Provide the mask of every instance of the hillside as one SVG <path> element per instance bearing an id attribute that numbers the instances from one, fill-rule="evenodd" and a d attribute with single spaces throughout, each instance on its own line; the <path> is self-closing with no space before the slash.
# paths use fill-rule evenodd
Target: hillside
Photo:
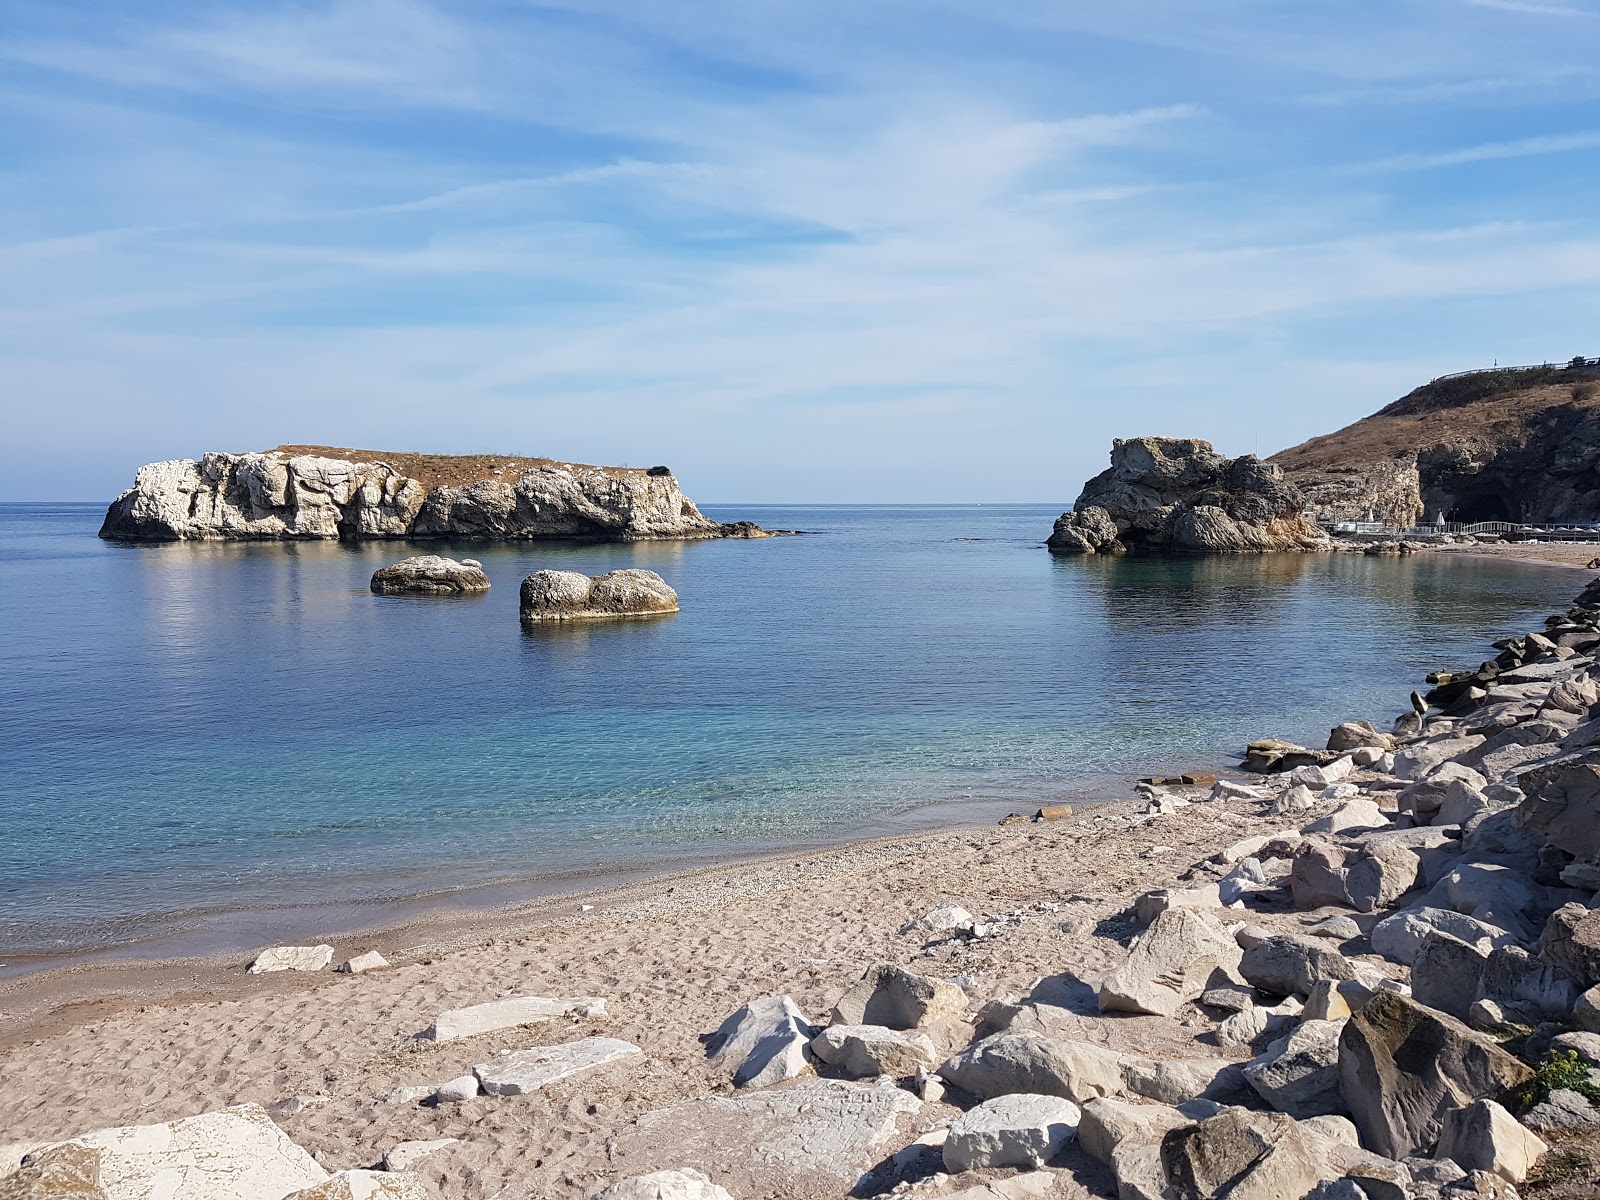
<path id="1" fill-rule="evenodd" d="M 1441 512 L 1447 521 L 1521 520 L 1543 522 L 1600 520 L 1600 362 L 1576 360 L 1569 366 L 1490 370 L 1440 378 L 1415 390 L 1376 413 L 1345 428 L 1282 451 L 1270 460 L 1282 466 L 1288 479 L 1302 489 L 1321 517 L 1342 520 L 1376 519 L 1399 525 L 1436 521 Z"/>

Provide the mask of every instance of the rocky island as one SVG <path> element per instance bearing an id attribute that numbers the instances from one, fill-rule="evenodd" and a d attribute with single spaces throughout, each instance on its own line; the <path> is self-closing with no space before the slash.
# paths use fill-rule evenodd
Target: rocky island
<path id="1" fill-rule="evenodd" d="M 541 570 L 523 580 L 519 596 L 521 620 L 525 622 L 561 621 L 639 617 L 679 612 L 679 596 L 657 573 L 641 569 L 619 569 L 594 577 L 573 571 Z"/>
<path id="2" fill-rule="evenodd" d="M 1059 517 L 1046 546 L 1053 552 L 1064 554 L 1160 551 L 1203 553 L 1327 549 L 1329 537 L 1304 517 L 1305 496 L 1285 478 L 1281 468 L 1248 455 L 1230 459 L 1216 452 L 1209 442 L 1197 439 L 1144 437 L 1114 441 L 1110 468 L 1086 483 L 1072 510 Z"/>
<path id="3" fill-rule="evenodd" d="M 572 539 L 615 541 L 767 537 L 767 532 L 747 521 L 725 525 L 705 517 L 684 494 L 669 468 L 602 467 L 512 456 L 444 456 L 288 445 L 260 453 L 207 453 L 201 460 L 181 459 L 152 463 L 138 469 L 134 485 L 110 505 L 99 536 L 132 541 L 437 538 L 497 540 Z"/>

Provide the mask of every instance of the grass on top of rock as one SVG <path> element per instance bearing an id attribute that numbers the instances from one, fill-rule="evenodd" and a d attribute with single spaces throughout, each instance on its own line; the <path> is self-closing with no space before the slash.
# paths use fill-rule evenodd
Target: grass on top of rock
<path id="1" fill-rule="evenodd" d="M 1571 1090 L 1594 1102 L 1600 1103 L 1600 1088 L 1588 1080 L 1588 1068 L 1573 1050 L 1551 1050 L 1536 1067 L 1534 1076 L 1518 1093 L 1519 1110 L 1523 1111 L 1546 1100 L 1553 1091 L 1563 1089 Z"/>

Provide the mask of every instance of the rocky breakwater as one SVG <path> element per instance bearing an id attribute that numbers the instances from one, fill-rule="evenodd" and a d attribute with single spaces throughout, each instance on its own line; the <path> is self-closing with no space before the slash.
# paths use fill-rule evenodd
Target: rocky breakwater
<path id="1" fill-rule="evenodd" d="M 1228 459 L 1203 440 L 1145 437 L 1113 442 L 1110 468 L 1086 483 L 1072 510 L 1058 518 L 1046 545 L 1060 554 L 1147 552 L 1214 553 L 1329 549 L 1329 539 L 1303 516 L 1305 501 L 1299 490 L 1285 480 L 1281 469 L 1250 456 Z"/>
<path id="2" fill-rule="evenodd" d="M 571 571 L 543 570 L 526 577 L 519 593 L 521 620 L 528 623 L 643 617 L 679 612 L 678 595 L 658 574 L 643 569 L 622 569 L 594 577 Z"/>
<path id="3" fill-rule="evenodd" d="M 208 453 L 200 460 L 179 459 L 141 466 L 133 485 L 110 505 L 100 533 L 102 538 L 139 541 L 412 538 L 645 540 L 767 536 L 748 521 L 725 526 L 702 515 L 667 468 L 629 469 L 500 456 L 445 456 L 355 451 L 321 447 L 282 447 L 262 453 Z"/>

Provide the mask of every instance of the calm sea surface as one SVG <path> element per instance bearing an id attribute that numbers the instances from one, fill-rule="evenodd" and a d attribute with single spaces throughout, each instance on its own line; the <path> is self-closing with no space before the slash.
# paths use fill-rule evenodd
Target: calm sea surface
<path id="1" fill-rule="evenodd" d="M 1229 761 L 1249 738 L 1269 734 L 1319 741 L 1342 718 L 1393 718 L 1426 670 L 1481 661 L 1488 640 L 1535 624 L 1580 590 L 1577 574 L 1449 557 L 1272 556 L 1201 560 L 1055 559 L 1039 547 L 1059 509 L 1040 507 L 712 507 L 712 515 L 816 532 L 808 537 L 681 544 L 114 545 L 95 538 L 103 505 L 0 505 L 0 951 L 15 957 L 150 942 L 238 916 L 399 897 L 508 880 L 681 863 L 942 821 L 971 819 L 1151 773 Z M 659 571 L 683 597 L 679 616 L 524 632 L 516 615 L 519 580 L 543 566 L 595 573 L 627 565 Z M 366 587 L 375 567 L 419 551 L 482 559 L 495 587 L 481 599 L 376 597 Z"/>

